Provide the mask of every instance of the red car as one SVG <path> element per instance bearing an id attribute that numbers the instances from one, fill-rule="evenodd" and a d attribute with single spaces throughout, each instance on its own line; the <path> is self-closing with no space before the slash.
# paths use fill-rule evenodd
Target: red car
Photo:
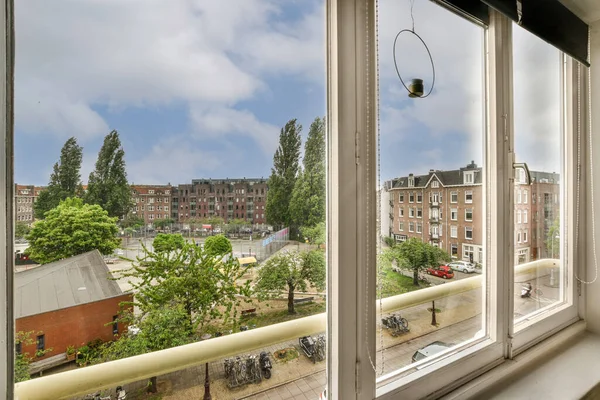
<path id="1" fill-rule="evenodd" d="M 437 276 L 446 279 L 450 279 L 454 277 L 454 273 L 451 267 L 443 265 L 442 266 L 436 267 L 431 267 L 427 269 L 427 273 L 431 275 Z"/>

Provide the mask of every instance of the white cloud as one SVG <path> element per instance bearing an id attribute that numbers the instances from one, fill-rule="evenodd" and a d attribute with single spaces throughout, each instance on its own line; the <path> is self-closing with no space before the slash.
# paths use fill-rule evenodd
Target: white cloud
<path id="1" fill-rule="evenodd" d="M 236 110 L 231 108 L 221 107 L 210 107 L 196 106 L 191 108 L 191 119 L 195 126 L 195 130 L 194 137 L 213 140 L 224 135 L 239 136 L 246 136 L 252 138 L 259 144 L 265 155 L 272 155 L 277 146 L 279 128 L 273 125 L 259 121 L 254 114 L 246 110 Z"/>
<path id="2" fill-rule="evenodd" d="M 82 139 L 107 134 L 107 123 L 91 108 L 97 104 L 117 109 L 132 107 L 154 107 L 179 102 L 186 104 L 207 104 L 221 112 L 212 116 L 211 123 L 219 115 L 224 118 L 239 117 L 253 125 L 256 132 L 271 128 L 246 111 L 237 112 L 233 109 L 239 102 L 252 99 L 265 90 L 265 77 L 275 74 L 301 76 L 319 83 L 324 82 L 324 44 L 323 5 L 301 9 L 304 16 L 297 21 L 275 22 L 283 17 L 282 8 L 285 4 L 276 0 L 112 0 L 64 1 L 30 0 L 16 3 L 17 48 L 16 79 L 16 125 L 27 133 L 44 133 L 64 137 L 75 134 Z M 239 124 L 227 120 L 220 123 L 239 132 Z M 267 147 L 263 136 L 252 132 L 251 136 Z"/>
<path id="3" fill-rule="evenodd" d="M 208 174 L 212 172 L 214 176 L 220 175 L 219 169 L 227 159 L 217 152 L 204 151 L 198 148 L 197 143 L 193 142 L 182 136 L 172 136 L 159 142 L 153 146 L 152 150 L 138 159 L 133 160 L 127 159 L 128 180 L 135 183 L 154 184 L 164 184 L 168 182 L 175 184 L 190 181 L 190 172 L 201 172 Z"/>

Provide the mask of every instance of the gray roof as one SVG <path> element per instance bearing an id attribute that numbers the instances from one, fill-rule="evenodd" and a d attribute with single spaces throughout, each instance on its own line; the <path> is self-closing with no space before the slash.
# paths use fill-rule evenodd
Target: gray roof
<path id="1" fill-rule="evenodd" d="M 482 179 L 481 168 L 477 166 L 473 161 L 465 167 L 455 170 L 448 170 L 444 171 L 438 170 L 430 170 L 428 174 L 424 175 L 412 175 L 414 178 L 414 188 L 424 188 L 430 182 L 431 178 L 435 176 L 442 186 L 464 185 L 464 173 L 467 171 L 475 171 L 474 184 L 482 184 Z M 386 186 L 388 189 L 395 188 L 409 188 L 408 181 L 410 176 L 392 179 Z"/>
<path id="2" fill-rule="evenodd" d="M 83 254 L 15 273 L 15 319 L 97 301 L 118 296 L 123 294 L 116 281 L 110 279 L 112 275 L 98 250 L 94 250 Z"/>

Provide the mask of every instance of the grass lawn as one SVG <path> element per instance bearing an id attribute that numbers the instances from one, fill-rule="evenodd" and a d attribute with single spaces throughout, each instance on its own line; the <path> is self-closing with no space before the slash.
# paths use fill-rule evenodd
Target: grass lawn
<path id="1" fill-rule="evenodd" d="M 382 290 L 381 297 L 388 297 L 420 289 L 426 286 L 413 286 L 413 278 L 403 275 L 402 273 L 394 272 L 391 266 L 385 266 L 381 272 L 381 282 Z"/>
<path id="2" fill-rule="evenodd" d="M 314 302 L 312 303 L 296 305 L 295 308 L 296 314 L 290 315 L 287 310 L 277 310 L 261 312 L 258 312 L 256 316 L 243 317 L 240 321 L 240 324 L 245 325 L 252 325 L 254 324 L 258 327 L 266 326 L 317 314 L 325 312 L 326 306 L 325 302 Z"/>

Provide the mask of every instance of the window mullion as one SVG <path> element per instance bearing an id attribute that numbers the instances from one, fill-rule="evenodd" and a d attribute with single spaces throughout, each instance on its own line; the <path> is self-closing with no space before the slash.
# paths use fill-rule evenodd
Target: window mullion
<path id="1" fill-rule="evenodd" d="M 328 399 L 373 399 L 375 392 L 375 372 L 370 364 L 376 362 L 375 333 L 376 226 L 377 210 L 376 200 L 377 164 L 375 97 L 377 88 L 375 69 L 374 0 L 327 0 L 328 70 L 328 260 L 329 264 L 328 287 Z"/>
<path id="2" fill-rule="evenodd" d="M 507 339 L 512 336 L 513 280 L 513 235 L 514 229 L 513 192 L 513 142 L 512 67 L 512 40 L 511 21 L 496 11 L 490 10 L 490 25 L 487 31 L 487 116 L 488 120 L 487 173 L 489 196 L 488 257 L 488 269 L 487 284 L 489 288 L 489 305 L 488 320 L 491 337 L 498 341 L 505 341 L 505 356 L 510 356 L 510 343 Z"/>

